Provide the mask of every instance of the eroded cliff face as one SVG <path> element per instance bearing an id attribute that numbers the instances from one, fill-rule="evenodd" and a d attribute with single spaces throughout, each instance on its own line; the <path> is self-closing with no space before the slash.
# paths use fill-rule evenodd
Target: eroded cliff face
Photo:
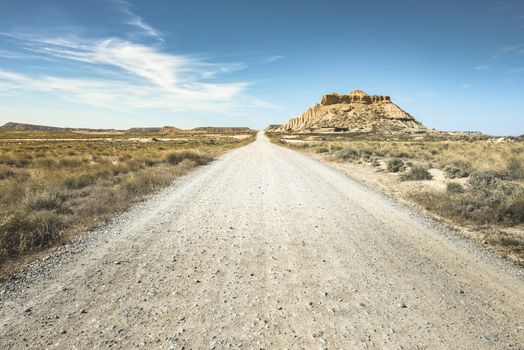
<path id="1" fill-rule="evenodd" d="M 320 104 L 315 105 L 297 117 L 292 119 L 280 127 L 277 131 L 298 132 L 346 131 L 365 132 L 371 131 L 391 133 L 427 130 L 424 126 L 417 121 L 409 114 L 392 102 L 389 96 L 371 96 L 360 90 L 355 90 L 346 95 L 334 94 L 324 95 Z"/>

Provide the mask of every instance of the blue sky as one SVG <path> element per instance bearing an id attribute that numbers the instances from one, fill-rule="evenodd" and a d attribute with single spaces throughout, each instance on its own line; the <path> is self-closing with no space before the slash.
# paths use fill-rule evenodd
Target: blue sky
<path id="1" fill-rule="evenodd" d="M 361 89 L 371 94 L 390 95 L 395 102 L 427 126 L 443 130 L 476 130 L 493 134 L 524 134 L 524 2 L 520 0 L 406 1 L 267 1 L 156 1 L 122 0 L 74 1 L 0 0 L 0 123 L 11 121 L 73 127 L 117 128 L 172 125 L 185 128 L 206 125 L 230 125 L 262 128 L 270 123 L 282 123 L 319 101 L 323 94 Z"/>

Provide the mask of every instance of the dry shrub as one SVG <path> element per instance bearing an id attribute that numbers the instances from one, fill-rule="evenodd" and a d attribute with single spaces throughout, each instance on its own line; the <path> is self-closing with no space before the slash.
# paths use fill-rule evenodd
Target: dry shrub
<path id="1" fill-rule="evenodd" d="M 399 158 L 391 158 L 386 162 L 387 170 L 394 173 L 401 171 L 403 168 L 404 170 L 405 165 L 403 160 Z"/>
<path id="2" fill-rule="evenodd" d="M 63 180 L 63 186 L 68 189 L 81 189 L 95 183 L 97 179 L 95 174 L 89 173 L 83 173 L 79 174 L 71 175 Z"/>
<path id="3" fill-rule="evenodd" d="M 207 164 L 213 160 L 211 156 L 194 151 L 190 150 L 184 150 L 186 151 L 181 151 L 170 153 L 166 158 L 167 162 L 172 165 L 176 165 L 185 160 L 190 160 L 194 162 L 199 165 L 203 165 Z"/>
<path id="4" fill-rule="evenodd" d="M 50 211 L 55 211 L 61 213 L 65 213 L 70 212 L 64 204 L 71 197 L 71 193 L 64 189 L 56 188 L 50 188 L 48 189 L 44 189 L 38 192 L 32 193 L 24 199 L 24 207 L 31 211 L 39 211 L 43 210 Z"/>
<path id="5" fill-rule="evenodd" d="M 349 148 L 344 148 L 340 150 L 336 153 L 336 157 L 341 160 L 346 161 L 350 161 L 355 160 L 359 158 L 359 153 L 357 150 L 347 147 Z"/>
<path id="6" fill-rule="evenodd" d="M 10 216 L 0 224 L 0 257 L 10 257 L 24 254 L 36 249 L 41 249 L 58 242 L 61 237 L 60 233 L 67 225 L 66 221 L 59 215 L 55 213 L 46 211 L 40 211 L 36 212 L 19 212 Z"/>
<path id="7" fill-rule="evenodd" d="M 505 174 L 509 179 L 514 180 L 520 180 L 524 179 L 524 161 L 519 159 L 515 157 L 513 157 L 507 160 Z"/>
<path id="8" fill-rule="evenodd" d="M 446 177 L 451 179 L 456 178 L 460 178 L 469 176 L 473 169 L 472 168 L 471 163 L 461 160 L 457 160 L 448 165 L 445 166 L 443 170 L 445 171 Z"/>
<path id="9" fill-rule="evenodd" d="M 461 183 L 455 182 L 451 182 L 447 184 L 446 188 L 446 192 L 449 194 L 454 194 L 463 193 L 465 190 Z"/>
<path id="10" fill-rule="evenodd" d="M 419 165 L 415 165 L 408 171 L 400 175 L 400 180 L 403 181 L 412 181 L 427 180 L 431 180 L 433 177 L 429 172 L 427 168 L 423 166 Z"/>
<path id="11" fill-rule="evenodd" d="M 15 172 L 11 169 L 5 166 L 1 166 L 3 167 L 0 167 L 0 180 L 3 180 L 15 176 Z"/>

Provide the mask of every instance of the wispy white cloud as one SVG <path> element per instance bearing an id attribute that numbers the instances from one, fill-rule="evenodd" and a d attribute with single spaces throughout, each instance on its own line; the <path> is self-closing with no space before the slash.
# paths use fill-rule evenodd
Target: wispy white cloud
<path id="1" fill-rule="evenodd" d="M 467 89 L 472 87 L 473 85 L 469 83 L 465 83 L 460 86 L 464 89 Z"/>
<path id="2" fill-rule="evenodd" d="M 161 110 L 176 112 L 180 111 L 217 112 L 228 114 L 234 114 L 243 108 L 253 105 L 260 105 L 261 100 L 252 100 L 240 94 L 246 87 L 243 83 L 222 84 L 218 86 L 214 84 L 196 83 L 195 89 L 167 90 L 159 86 L 154 86 L 146 83 L 142 84 L 136 84 L 129 82 L 116 82 L 111 80 L 62 78 L 51 76 L 39 76 L 35 77 L 8 71 L 0 71 L 0 93 L 23 91 L 33 91 L 53 94 L 68 101 L 87 104 L 106 109 L 122 111 L 131 111 L 138 108 Z"/>
<path id="3" fill-rule="evenodd" d="M 487 71 L 491 69 L 492 67 L 492 65 L 490 64 L 485 64 L 483 65 L 479 65 L 473 68 L 476 70 L 479 71 Z"/>
<path id="4" fill-rule="evenodd" d="M 247 68 L 243 62 L 214 62 L 208 58 L 162 52 L 158 45 L 149 45 L 114 37 L 108 38 L 86 38 L 70 36 L 58 37 L 44 37 L 30 33 L 4 33 L 0 34 L 17 42 L 17 46 L 24 50 L 20 54 L 33 54 L 35 59 L 45 58 L 60 63 L 68 63 L 74 67 L 74 75 L 82 77 L 75 80 L 65 73 L 43 74 L 28 74 L 10 70 L 0 70 L 0 91 L 16 91 L 20 92 L 28 90 L 49 93 L 70 101 L 88 104 L 107 109 L 128 110 L 139 108 L 172 111 L 201 111 L 225 114 L 234 114 L 252 106 L 271 108 L 276 106 L 248 95 L 246 90 L 252 83 L 245 81 L 221 82 L 220 76 Z M 139 27 L 146 31 L 148 27 L 138 16 L 133 17 L 129 3 L 122 1 L 116 1 L 129 18 L 141 21 Z M 158 39 L 161 33 L 151 31 L 151 35 Z"/>
<path id="5" fill-rule="evenodd" d="M 160 41 L 164 41 L 164 34 L 160 31 L 147 23 L 139 16 L 132 11 L 132 6 L 129 2 L 122 0 L 113 0 L 115 7 L 122 13 L 126 16 L 125 22 L 129 25 L 134 27 L 138 29 L 145 35 L 156 39 Z"/>
<path id="6" fill-rule="evenodd" d="M 280 60 L 284 58 L 284 56 L 280 55 L 275 55 L 271 56 L 264 60 L 263 63 L 269 63 L 274 62 Z"/>
<path id="7" fill-rule="evenodd" d="M 515 68 L 508 71 L 508 73 L 524 73 L 524 67 L 518 67 L 520 68 Z"/>
<path id="8" fill-rule="evenodd" d="M 512 45 L 508 45 L 502 46 L 499 50 L 499 54 L 524 54 L 524 44 L 514 44 Z"/>

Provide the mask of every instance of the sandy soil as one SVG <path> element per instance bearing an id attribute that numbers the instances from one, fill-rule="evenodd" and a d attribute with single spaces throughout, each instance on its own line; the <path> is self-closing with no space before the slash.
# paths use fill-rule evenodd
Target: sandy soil
<path id="1" fill-rule="evenodd" d="M 51 348 L 111 348 L 220 349 L 224 348 L 267 349 L 361 349 L 518 349 L 524 342 L 524 276 L 522 271 L 381 194 L 355 182 L 341 173 L 297 152 L 274 145 L 261 135 L 254 143 L 230 153 L 119 217 L 114 223 L 61 250 L 0 287 L 0 349 Z"/>

